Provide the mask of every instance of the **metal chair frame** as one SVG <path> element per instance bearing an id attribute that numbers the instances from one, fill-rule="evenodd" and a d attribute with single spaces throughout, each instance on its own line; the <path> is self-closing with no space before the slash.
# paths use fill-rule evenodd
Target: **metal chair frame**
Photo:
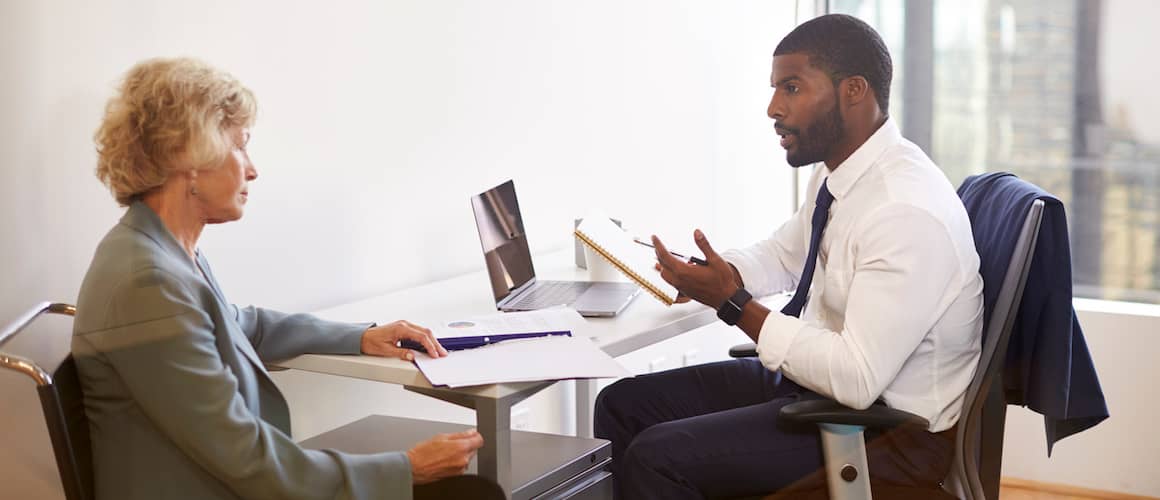
<path id="1" fill-rule="evenodd" d="M 37 390 L 65 495 L 67 500 L 90 500 L 94 498 L 91 447 L 88 431 L 88 423 L 84 413 L 83 396 L 74 361 L 71 355 L 67 356 L 52 375 L 29 359 L 0 351 L 0 367 L 26 375 L 37 384 Z M 62 303 L 41 302 L 21 315 L 15 320 L 0 330 L 0 349 L 43 314 L 54 314 L 75 316 L 76 310 L 74 306 Z"/>

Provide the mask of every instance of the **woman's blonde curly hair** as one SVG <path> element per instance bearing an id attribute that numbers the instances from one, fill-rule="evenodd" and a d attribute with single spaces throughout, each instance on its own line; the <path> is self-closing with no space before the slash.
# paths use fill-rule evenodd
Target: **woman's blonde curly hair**
<path id="1" fill-rule="evenodd" d="M 128 71 L 116 95 L 109 100 L 101 125 L 94 135 L 98 157 L 96 176 L 109 188 L 120 205 L 127 206 L 147 192 L 162 185 L 174 172 L 211 168 L 222 164 L 234 145 L 227 131 L 235 127 L 250 127 L 256 116 L 256 101 L 252 93 L 232 76 L 196 59 L 184 58 L 155 58 L 138 63 Z"/>

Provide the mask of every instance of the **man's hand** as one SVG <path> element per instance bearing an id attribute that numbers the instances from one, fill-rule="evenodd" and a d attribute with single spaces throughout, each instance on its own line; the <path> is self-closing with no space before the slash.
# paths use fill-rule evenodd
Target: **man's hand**
<path id="1" fill-rule="evenodd" d="M 447 351 L 442 347 L 429 329 L 414 324 L 409 322 L 400 320 L 385 325 L 369 328 L 363 335 L 361 341 L 361 353 L 386 357 L 395 357 L 409 361 L 414 359 L 414 354 L 410 349 L 398 346 L 400 342 L 404 340 L 412 341 L 422 346 L 431 357 L 441 357 L 447 355 Z"/>
<path id="2" fill-rule="evenodd" d="M 719 307 L 738 289 L 733 268 L 714 251 L 704 235 L 699 229 L 693 232 L 695 242 L 705 256 L 706 265 L 699 265 L 682 261 L 671 254 L 655 234 L 652 238 L 658 263 L 657 268 L 660 272 L 662 279 L 676 287 L 680 294 L 676 302 L 685 302 L 690 298 L 713 308 Z"/>
<path id="3" fill-rule="evenodd" d="M 483 446 L 484 442 L 482 437 L 475 429 L 452 434 L 440 434 L 429 440 L 418 444 L 406 452 L 411 463 L 413 482 L 416 486 L 440 479 L 464 473 L 471 459 L 479 448 Z"/>

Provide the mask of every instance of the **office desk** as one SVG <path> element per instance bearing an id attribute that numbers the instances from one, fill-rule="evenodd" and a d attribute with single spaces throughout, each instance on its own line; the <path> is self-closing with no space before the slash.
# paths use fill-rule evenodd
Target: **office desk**
<path id="1" fill-rule="evenodd" d="M 485 385 L 454 389 L 433 387 L 411 362 L 368 356 L 305 355 L 279 363 L 275 366 L 403 385 L 406 389 L 476 410 L 477 427 L 487 443 L 478 453 L 478 472 L 497 481 L 510 493 L 516 485 L 512 485 L 510 411 L 513 405 L 551 385 L 554 381 Z M 343 321 L 389 321 L 404 319 L 420 324 L 436 324 L 453 319 L 496 312 L 486 273 L 481 271 L 315 312 L 319 317 Z M 667 307 L 643 291 L 620 315 L 614 318 L 588 318 L 589 333 L 603 351 L 614 357 L 654 344 L 716 321 L 715 311 L 694 302 Z M 584 280 L 588 272 L 575 267 L 573 249 L 539 256 L 535 262 L 539 279 Z M 579 437 L 592 437 L 592 409 L 595 397 L 596 380 L 577 380 L 577 428 Z"/>

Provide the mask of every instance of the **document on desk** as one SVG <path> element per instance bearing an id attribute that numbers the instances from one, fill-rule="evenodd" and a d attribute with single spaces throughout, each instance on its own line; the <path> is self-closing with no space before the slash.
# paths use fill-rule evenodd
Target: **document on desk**
<path id="1" fill-rule="evenodd" d="M 602 351 L 586 336 L 549 336 L 505 341 L 476 348 L 451 352 L 448 356 L 436 359 L 416 352 L 415 363 L 433 386 L 459 387 L 486 384 L 586 378 L 605 378 L 627 376 L 631 374 L 610 356 Z"/>

